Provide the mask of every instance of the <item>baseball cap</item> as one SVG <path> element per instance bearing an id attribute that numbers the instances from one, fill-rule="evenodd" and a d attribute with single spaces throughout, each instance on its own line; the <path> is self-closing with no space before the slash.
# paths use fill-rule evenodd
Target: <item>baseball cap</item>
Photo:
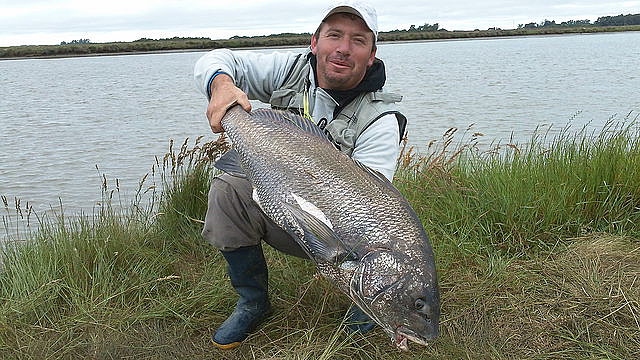
<path id="1" fill-rule="evenodd" d="M 374 34 L 374 41 L 377 41 L 378 30 L 377 21 L 377 15 L 375 9 L 367 3 L 360 1 L 336 1 L 325 11 L 326 15 L 322 18 L 322 22 L 335 13 L 341 13 L 341 12 L 353 14 L 363 19 L 367 26 Z"/>

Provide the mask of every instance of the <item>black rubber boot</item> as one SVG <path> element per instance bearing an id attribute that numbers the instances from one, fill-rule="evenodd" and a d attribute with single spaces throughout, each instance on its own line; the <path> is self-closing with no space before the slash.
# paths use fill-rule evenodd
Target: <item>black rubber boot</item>
<path id="1" fill-rule="evenodd" d="M 231 251 L 221 251 L 228 264 L 227 270 L 233 287 L 240 297 L 233 312 L 220 326 L 212 337 L 214 345 L 222 349 L 231 349 L 237 347 L 272 311 L 268 296 L 268 272 L 261 246 L 250 246 Z"/>
<path id="2" fill-rule="evenodd" d="M 376 327 L 376 323 L 354 303 L 348 311 L 346 325 L 347 331 L 353 333 L 357 332 L 363 334 L 367 333 Z"/>

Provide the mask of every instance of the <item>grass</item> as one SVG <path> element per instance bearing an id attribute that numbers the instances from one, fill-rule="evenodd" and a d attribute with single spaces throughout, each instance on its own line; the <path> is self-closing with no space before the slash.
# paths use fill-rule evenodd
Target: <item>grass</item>
<path id="1" fill-rule="evenodd" d="M 640 357 L 640 226 L 640 130 L 634 119 L 621 123 L 611 123 L 596 133 L 561 131 L 555 137 L 536 135 L 525 145 L 507 144 L 482 150 L 478 133 L 457 146 L 454 129 L 429 147 L 429 153 L 415 156 L 410 149 L 404 153 L 395 183 L 411 202 L 430 235 L 436 252 L 442 299 L 441 337 L 428 347 L 412 346 L 409 353 L 399 353 L 379 329 L 365 336 L 345 334 L 342 323 L 349 301 L 324 279 L 317 276 L 311 264 L 264 247 L 270 271 L 271 296 L 276 313 L 237 350 L 219 351 L 210 346 L 208 337 L 231 311 L 236 299 L 227 279 L 222 257 L 199 237 L 211 172 L 211 162 L 225 146 L 221 142 L 182 146 L 157 160 L 130 207 L 109 206 L 115 192 L 104 183 L 104 206 L 92 216 L 39 218 L 39 229 L 29 241 L 4 249 L 0 277 L 0 358 L 15 359 L 120 359 L 124 358 L 307 359 L 628 359 Z M 5 198 L 5 213 L 22 211 L 16 200 L 14 211 Z"/>

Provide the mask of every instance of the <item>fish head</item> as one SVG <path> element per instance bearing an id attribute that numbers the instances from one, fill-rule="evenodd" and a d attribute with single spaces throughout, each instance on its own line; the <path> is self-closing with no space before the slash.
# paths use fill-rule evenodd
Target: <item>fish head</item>
<path id="1" fill-rule="evenodd" d="M 408 351 L 408 341 L 424 345 L 436 338 L 439 332 L 440 303 L 435 266 L 432 253 L 419 251 L 400 252 L 387 249 L 378 249 L 370 252 L 361 259 L 358 274 L 352 278 L 352 298 L 357 299 L 356 303 L 373 319 L 380 325 L 399 349 Z"/>

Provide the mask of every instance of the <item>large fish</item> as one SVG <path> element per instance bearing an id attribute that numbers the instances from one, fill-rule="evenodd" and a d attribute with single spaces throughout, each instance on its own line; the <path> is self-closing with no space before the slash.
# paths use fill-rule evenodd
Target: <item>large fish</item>
<path id="1" fill-rule="evenodd" d="M 289 233 L 316 264 L 319 272 L 333 282 L 365 312 L 380 325 L 400 349 L 408 350 L 408 340 L 425 345 L 437 336 L 440 312 L 436 272 L 432 248 L 420 221 L 404 197 L 385 177 L 361 165 L 336 149 L 323 132 L 311 121 L 288 112 L 266 109 L 256 110 L 249 114 L 239 106 L 233 106 L 222 119 L 222 125 L 232 142 L 232 148 L 216 163 L 216 167 L 236 176 L 246 176 L 254 187 L 253 197 L 267 216 Z"/>

